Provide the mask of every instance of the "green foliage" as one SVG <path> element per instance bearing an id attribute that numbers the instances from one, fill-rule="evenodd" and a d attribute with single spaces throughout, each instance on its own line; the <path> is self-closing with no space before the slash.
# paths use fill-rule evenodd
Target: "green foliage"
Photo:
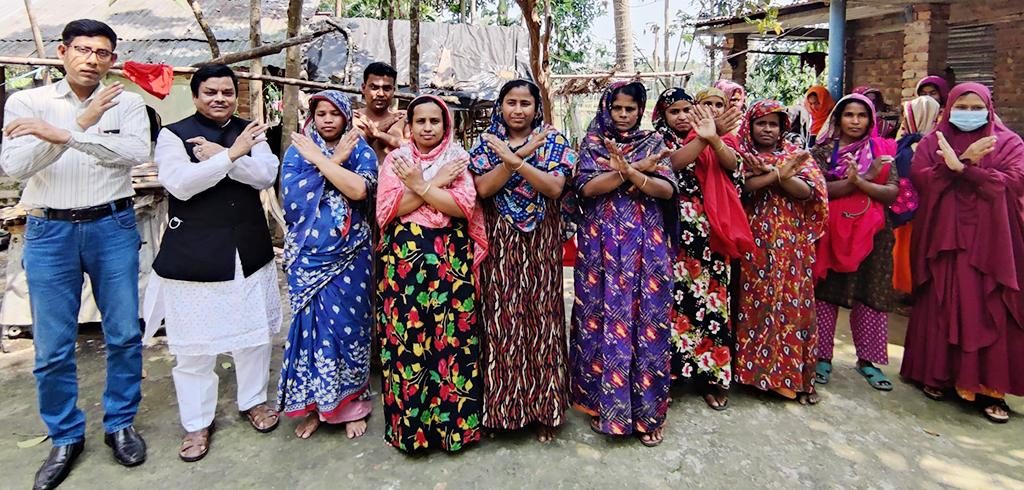
<path id="1" fill-rule="evenodd" d="M 791 105 L 801 99 L 810 86 L 824 83 L 825 73 L 820 77 L 816 77 L 813 68 L 807 65 L 801 66 L 799 55 L 775 55 L 753 54 L 748 59 L 752 60 L 752 68 L 748 75 L 746 87 L 751 100 L 768 99 L 778 100 L 787 105 Z M 812 46 L 805 46 L 808 52 L 819 51 Z M 775 49 L 785 49 L 776 44 Z"/>
<path id="2" fill-rule="evenodd" d="M 551 9 L 554 31 L 551 43 L 552 71 L 556 73 L 568 72 L 579 67 L 587 61 L 587 54 L 592 48 L 592 41 L 589 35 L 589 31 L 594 19 L 604 13 L 604 7 L 602 3 L 591 0 L 552 0 Z"/>

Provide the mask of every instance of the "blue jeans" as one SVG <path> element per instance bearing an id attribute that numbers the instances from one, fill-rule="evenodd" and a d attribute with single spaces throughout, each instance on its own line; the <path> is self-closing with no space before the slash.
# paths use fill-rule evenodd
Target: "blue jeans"
<path id="1" fill-rule="evenodd" d="M 134 210 L 130 208 L 98 220 L 77 223 L 28 216 L 25 234 L 24 262 L 30 296 L 35 350 L 35 375 L 41 416 L 55 447 L 85 440 L 85 414 L 77 407 L 78 389 L 75 351 L 84 272 L 88 274 L 101 317 L 107 356 L 106 388 L 103 397 L 105 431 L 109 433 L 131 426 L 141 399 L 142 348 L 139 314 L 138 286 L 140 237 L 137 231 Z"/>

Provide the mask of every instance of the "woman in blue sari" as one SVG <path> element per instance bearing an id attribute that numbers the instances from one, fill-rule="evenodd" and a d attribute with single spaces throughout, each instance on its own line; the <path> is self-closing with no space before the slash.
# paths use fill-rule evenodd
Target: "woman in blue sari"
<path id="1" fill-rule="evenodd" d="M 293 317 L 286 344 L 278 391 L 278 403 L 282 412 L 291 417 L 304 417 L 296 429 L 296 435 L 304 439 L 310 437 L 322 422 L 334 424 L 345 423 L 349 439 L 362 436 L 373 404 L 368 387 L 372 316 L 369 291 L 371 268 L 371 235 L 370 200 L 377 181 L 377 160 L 374 152 L 352 127 L 352 111 L 348 97 L 337 91 L 323 91 L 310 98 L 310 111 L 302 133 L 294 133 L 282 165 L 282 189 L 287 230 L 284 252 Z"/>

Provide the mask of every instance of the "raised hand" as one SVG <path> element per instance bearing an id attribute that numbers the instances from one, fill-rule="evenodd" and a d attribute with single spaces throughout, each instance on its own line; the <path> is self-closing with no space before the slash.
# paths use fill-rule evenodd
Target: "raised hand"
<path id="1" fill-rule="evenodd" d="M 731 107 L 717 117 L 715 117 L 715 124 L 717 132 L 720 135 L 728 134 L 737 129 L 742 122 L 743 114 L 741 110 L 735 107 Z"/>
<path id="2" fill-rule="evenodd" d="M 265 133 L 270 126 L 256 121 L 251 121 L 236 139 L 229 149 L 229 157 L 233 161 L 249 153 L 256 144 L 266 141 Z"/>
<path id="3" fill-rule="evenodd" d="M 982 158 L 993 151 L 994 151 L 997 140 L 997 136 L 993 135 L 978 140 L 971 144 L 964 153 L 960 156 L 959 160 L 963 161 L 967 161 L 972 165 L 977 165 Z"/>
<path id="4" fill-rule="evenodd" d="M 632 167 L 626 163 L 625 159 L 621 152 L 614 142 L 608 139 L 604 139 L 604 145 L 609 154 L 609 159 L 599 159 L 599 162 L 607 165 L 614 171 L 628 174 Z"/>
<path id="5" fill-rule="evenodd" d="M 798 173 L 799 167 L 811 157 L 810 153 L 805 150 L 801 150 L 794 153 L 785 159 L 782 165 L 778 167 L 779 171 L 779 176 L 781 180 L 787 180 L 793 177 Z"/>
<path id="6" fill-rule="evenodd" d="M 851 184 L 855 184 L 862 179 L 858 170 L 856 161 L 853 161 L 852 159 L 847 161 L 847 178 Z"/>
<path id="7" fill-rule="evenodd" d="M 4 133 L 7 137 L 16 138 L 29 135 L 34 136 L 41 140 L 54 144 L 65 144 L 70 141 L 71 135 L 69 131 L 56 127 L 47 122 L 37 118 L 18 118 L 10 123 L 4 129 Z"/>
<path id="8" fill-rule="evenodd" d="M 762 175 L 772 170 L 772 167 L 764 162 L 760 157 L 752 153 L 746 153 L 742 155 L 743 162 L 746 168 L 750 168 L 753 175 Z"/>
<path id="9" fill-rule="evenodd" d="M 322 150 L 312 139 L 301 133 L 293 132 L 291 135 L 291 140 L 292 144 L 304 159 L 314 164 L 323 157 Z"/>
<path id="10" fill-rule="evenodd" d="M 186 142 L 194 144 L 193 153 L 200 162 L 208 160 L 226 149 L 222 146 L 214 142 L 210 142 L 201 136 L 200 136 L 187 139 Z"/>
<path id="11" fill-rule="evenodd" d="M 662 151 L 651 155 L 632 165 L 635 170 L 646 173 L 654 171 L 662 160 L 670 156 L 672 151 L 664 148 Z"/>
<path id="12" fill-rule="evenodd" d="M 704 118 L 694 124 L 694 129 L 699 137 L 704 140 L 709 141 L 717 138 L 719 134 L 715 120 L 710 118 Z"/>
<path id="13" fill-rule="evenodd" d="M 877 157 L 873 160 L 871 165 L 868 170 L 863 176 L 865 179 L 873 181 L 881 172 L 885 165 L 894 163 L 894 157 L 887 155 Z"/>
<path id="14" fill-rule="evenodd" d="M 511 150 L 506 142 L 489 133 L 484 133 L 481 137 L 489 149 L 492 151 L 507 165 L 511 162 L 516 162 L 518 159 L 517 155 Z"/>
<path id="15" fill-rule="evenodd" d="M 123 84 L 116 82 L 102 89 L 90 102 L 82 113 L 78 117 L 76 121 L 82 129 L 87 129 L 97 124 L 105 112 L 118 105 L 119 101 L 115 100 L 124 90 Z"/>
<path id="16" fill-rule="evenodd" d="M 376 124 L 371 121 L 362 113 L 354 113 L 353 124 L 356 129 L 358 129 L 367 140 L 373 140 L 378 138 L 380 133 L 379 129 Z"/>
<path id="17" fill-rule="evenodd" d="M 431 183 L 439 188 L 444 188 L 449 186 L 453 182 L 468 168 L 469 160 L 458 160 L 445 164 L 431 180 Z"/>
<path id="18" fill-rule="evenodd" d="M 339 140 L 334 149 L 334 153 L 330 160 L 337 165 L 341 165 L 347 162 L 358 142 L 360 134 L 356 131 L 349 131 L 343 136 Z"/>
<path id="19" fill-rule="evenodd" d="M 943 158 L 948 168 L 955 172 L 962 172 L 965 168 L 964 164 L 960 161 L 955 152 L 941 131 L 937 131 L 937 136 L 939 149 L 936 153 Z"/>
<path id="20" fill-rule="evenodd" d="M 526 144 L 515 153 L 522 158 L 528 157 L 546 144 L 548 138 L 552 135 L 556 133 L 556 129 L 548 125 L 541 133 L 533 135 L 527 144 Z"/>
<path id="21" fill-rule="evenodd" d="M 393 164 L 395 174 L 403 183 L 408 188 L 419 194 L 426 191 L 420 190 L 426 185 L 422 175 L 422 168 L 414 162 L 410 162 L 404 156 L 399 156 L 394 159 Z"/>

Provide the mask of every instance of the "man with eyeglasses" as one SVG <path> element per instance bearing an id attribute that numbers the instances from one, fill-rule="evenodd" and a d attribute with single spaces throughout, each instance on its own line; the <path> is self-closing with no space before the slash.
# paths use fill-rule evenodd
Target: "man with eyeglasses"
<path id="1" fill-rule="evenodd" d="M 107 24 L 83 18 L 66 24 L 58 51 L 67 75 L 60 83 L 14 93 L 6 102 L 3 149 L 0 164 L 9 175 L 26 183 L 20 203 L 29 213 L 25 236 L 24 263 L 30 295 L 35 349 L 35 369 L 40 413 L 54 446 L 36 475 L 34 489 L 53 489 L 65 479 L 84 448 L 85 415 L 77 406 L 78 391 L 75 352 L 83 274 L 88 274 L 101 316 L 107 360 L 106 387 L 103 397 L 105 440 L 119 463 L 130 467 L 144 462 L 147 447 L 132 425 L 141 399 L 142 348 L 139 318 L 138 282 L 140 237 L 136 228 L 130 170 L 148 158 L 150 150 L 148 120 L 141 96 L 124 91 L 121 83 L 105 84 L 101 82 L 115 61 L 116 34 Z"/>

